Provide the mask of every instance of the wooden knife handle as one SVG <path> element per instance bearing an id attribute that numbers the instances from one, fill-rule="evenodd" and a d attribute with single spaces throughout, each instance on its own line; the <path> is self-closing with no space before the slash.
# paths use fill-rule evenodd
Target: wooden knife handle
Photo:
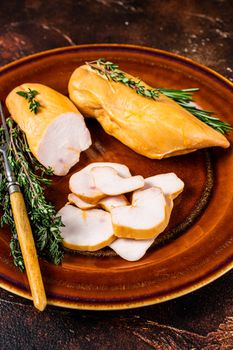
<path id="1" fill-rule="evenodd" d="M 38 310 L 43 311 L 47 303 L 45 291 L 42 278 L 35 245 L 31 228 L 23 196 L 21 192 L 14 192 L 10 194 L 10 198 L 12 210 L 18 236 L 19 242 L 23 257 L 27 275 L 32 296 L 34 305 Z"/>

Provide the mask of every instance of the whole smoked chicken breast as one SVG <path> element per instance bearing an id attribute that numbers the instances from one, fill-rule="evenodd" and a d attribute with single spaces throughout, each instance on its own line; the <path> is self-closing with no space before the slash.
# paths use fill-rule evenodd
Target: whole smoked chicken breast
<path id="1" fill-rule="evenodd" d="M 19 86 L 12 90 L 6 98 L 6 105 L 12 117 L 22 130 L 25 132 L 30 150 L 40 163 L 47 167 L 51 167 L 54 171 L 54 175 L 66 175 L 71 167 L 79 161 L 80 152 L 86 150 L 91 144 L 91 139 L 89 131 L 86 126 L 83 117 L 72 102 L 68 98 L 54 90 L 42 84 L 37 84 L 27 83 Z M 30 111 L 28 101 L 16 92 L 21 91 L 28 92 L 29 89 L 39 91 L 36 100 L 40 102 L 41 106 L 36 114 Z"/>
<path id="2" fill-rule="evenodd" d="M 96 118 L 107 133 L 113 136 L 132 149 L 136 152 L 152 159 L 158 159 L 188 153 L 201 148 L 216 146 L 220 146 L 225 148 L 229 147 L 229 142 L 224 136 L 199 120 L 171 99 L 162 94 L 155 100 L 150 99 L 139 95 L 132 89 L 123 84 L 111 81 L 95 72 L 87 65 L 83 65 L 76 69 L 71 76 L 68 89 L 70 98 L 84 115 Z M 150 88 L 148 85 L 142 82 L 145 87 Z M 135 78 L 127 74 L 127 77 Z"/>

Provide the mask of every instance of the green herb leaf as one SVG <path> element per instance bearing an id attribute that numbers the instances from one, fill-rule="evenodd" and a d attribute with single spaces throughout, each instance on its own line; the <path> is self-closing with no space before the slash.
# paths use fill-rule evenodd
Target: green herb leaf
<path id="1" fill-rule="evenodd" d="M 16 93 L 20 96 L 28 100 L 29 106 L 30 111 L 34 113 L 35 114 L 37 114 L 39 107 L 41 107 L 41 105 L 39 101 L 35 100 L 35 98 L 39 93 L 38 91 L 28 88 L 28 91 L 17 91 Z"/>
<path id="2" fill-rule="evenodd" d="M 13 121 L 9 117 L 7 124 L 9 128 L 10 138 L 10 144 L 8 158 L 12 168 L 14 171 L 23 193 L 37 249 L 38 255 L 58 265 L 62 260 L 63 256 L 62 237 L 61 239 L 60 229 L 63 225 L 60 217 L 57 217 L 56 211 L 54 206 L 46 200 L 44 186 L 51 185 L 51 179 L 46 177 L 53 175 L 52 168 L 46 169 L 32 156 L 28 146 L 25 135 Z M 12 236 L 10 244 L 11 254 L 14 260 L 15 265 L 22 271 L 24 270 L 24 264 L 18 240 L 14 222 L 12 214 L 9 195 L 7 187 L 7 182 L 4 174 L 0 174 L 0 207 L 2 208 L 3 214 L 0 220 L 0 226 L 7 224 L 11 227 Z M 3 130 L 0 129 L 0 138 Z"/>
<path id="3" fill-rule="evenodd" d="M 158 88 L 158 90 L 168 97 L 172 99 L 177 102 L 180 106 L 184 108 L 193 115 L 206 124 L 211 127 L 223 134 L 232 130 L 233 130 L 233 127 L 228 123 L 219 119 L 220 118 L 214 117 L 213 118 L 214 113 L 212 112 L 200 109 L 191 103 L 194 102 L 193 95 L 193 93 L 199 91 L 199 89 L 197 88 L 192 88 L 179 90 L 175 90 L 162 88 Z"/>
<path id="4" fill-rule="evenodd" d="M 119 82 L 133 89 L 140 95 L 146 97 L 152 98 L 154 99 L 159 96 L 159 94 L 156 89 L 152 89 L 152 90 L 146 88 L 142 85 L 140 79 L 137 83 L 131 78 L 127 76 L 124 72 L 120 71 L 118 65 L 110 61 L 106 61 L 102 58 L 98 58 L 100 59 L 90 62 L 85 63 L 89 66 L 99 74 L 106 77 L 109 80 L 111 80 L 115 82 Z"/>
<path id="5" fill-rule="evenodd" d="M 23 91 L 17 91 L 16 93 L 20 96 L 25 97 L 23 98 L 28 99 L 28 93 L 27 93 Z"/>

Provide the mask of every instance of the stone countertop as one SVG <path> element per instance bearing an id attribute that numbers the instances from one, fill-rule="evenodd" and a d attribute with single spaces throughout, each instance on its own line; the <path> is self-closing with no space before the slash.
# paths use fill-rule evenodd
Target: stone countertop
<path id="1" fill-rule="evenodd" d="M 29 54 L 57 47 L 88 43 L 128 43 L 154 47 L 186 56 L 212 68 L 233 82 L 233 27 L 232 23 L 233 13 L 233 5 L 231 0 L 205 0 L 201 1 L 189 0 L 176 1 L 138 0 L 85 0 L 56 0 L 52 1 L 38 0 L 8 1 L 2 0 L 0 6 L 0 66 Z M 0 349 L 120 349 L 154 349 L 169 350 L 204 349 L 208 350 L 233 349 L 233 305 L 232 298 L 233 270 L 216 281 L 201 289 L 183 297 L 153 306 L 130 310 L 106 312 L 100 312 L 60 309 L 49 306 L 41 315 L 32 307 L 31 303 L 0 289 Z"/>

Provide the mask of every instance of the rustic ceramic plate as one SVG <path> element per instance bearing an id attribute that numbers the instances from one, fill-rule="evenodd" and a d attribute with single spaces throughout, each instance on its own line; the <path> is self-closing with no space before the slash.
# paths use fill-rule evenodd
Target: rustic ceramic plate
<path id="1" fill-rule="evenodd" d="M 233 156 L 232 149 L 216 149 L 199 151 L 191 154 L 158 161 L 148 159 L 135 153 L 113 138 L 107 135 L 95 121 L 87 122 L 92 134 L 93 144 L 88 151 L 82 154 L 81 161 L 65 178 L 54 178 L 54 183 L 47 193 L 48 199 L 54 203 L 58 209 L 65 204 L 68 192 L 68 182 L 70 175 L 78 169 L 93 161 L 110 161 L 123 163 L 129 166 L 133 173 L 148 176 L 159 173 L 173 171 L 185 181 L 185 191 L 177 198 L 168 230 L 159 238 L 143 259 L 137 262 L 128 262 L 116 256 L 109 250 L 87 255 L 66 253 L 63 264 L 57 267 L 44 261 L 40 261 L 49 303 L 54 305 L 73 308 L 94 309 L 119 309 L 136 307 L 161 302 L 190 292 L 214 280 L 233 267 Z M 74 69 L 86 61 L 104 57 L 120 64 L 121 68 L 141 78 L 154 87 L 158 86 L 176 88 L 198 87 L 202 90 L 197 95 L 196 102 L 203 107 L 213 111 L 227 121 L 233 123 L 232 84 L 217 73 L 188 59 L 166 52 L 148 48 L 126 45 L 107 45 L 103 44 L 61 48 L 44 52 L 30 56 L 7 65 L 0 70 L 0 97 L 3 101 L 11 89 L 24 82 L 41 82 L 67 95 L 67 82 Z M 7 227 L 0 231 L 0 286 L 23 297 L 30 298 L 30 293 L 26 276 L 15 268 L 10 257 L 9 244 L 10 234 Z"/>

